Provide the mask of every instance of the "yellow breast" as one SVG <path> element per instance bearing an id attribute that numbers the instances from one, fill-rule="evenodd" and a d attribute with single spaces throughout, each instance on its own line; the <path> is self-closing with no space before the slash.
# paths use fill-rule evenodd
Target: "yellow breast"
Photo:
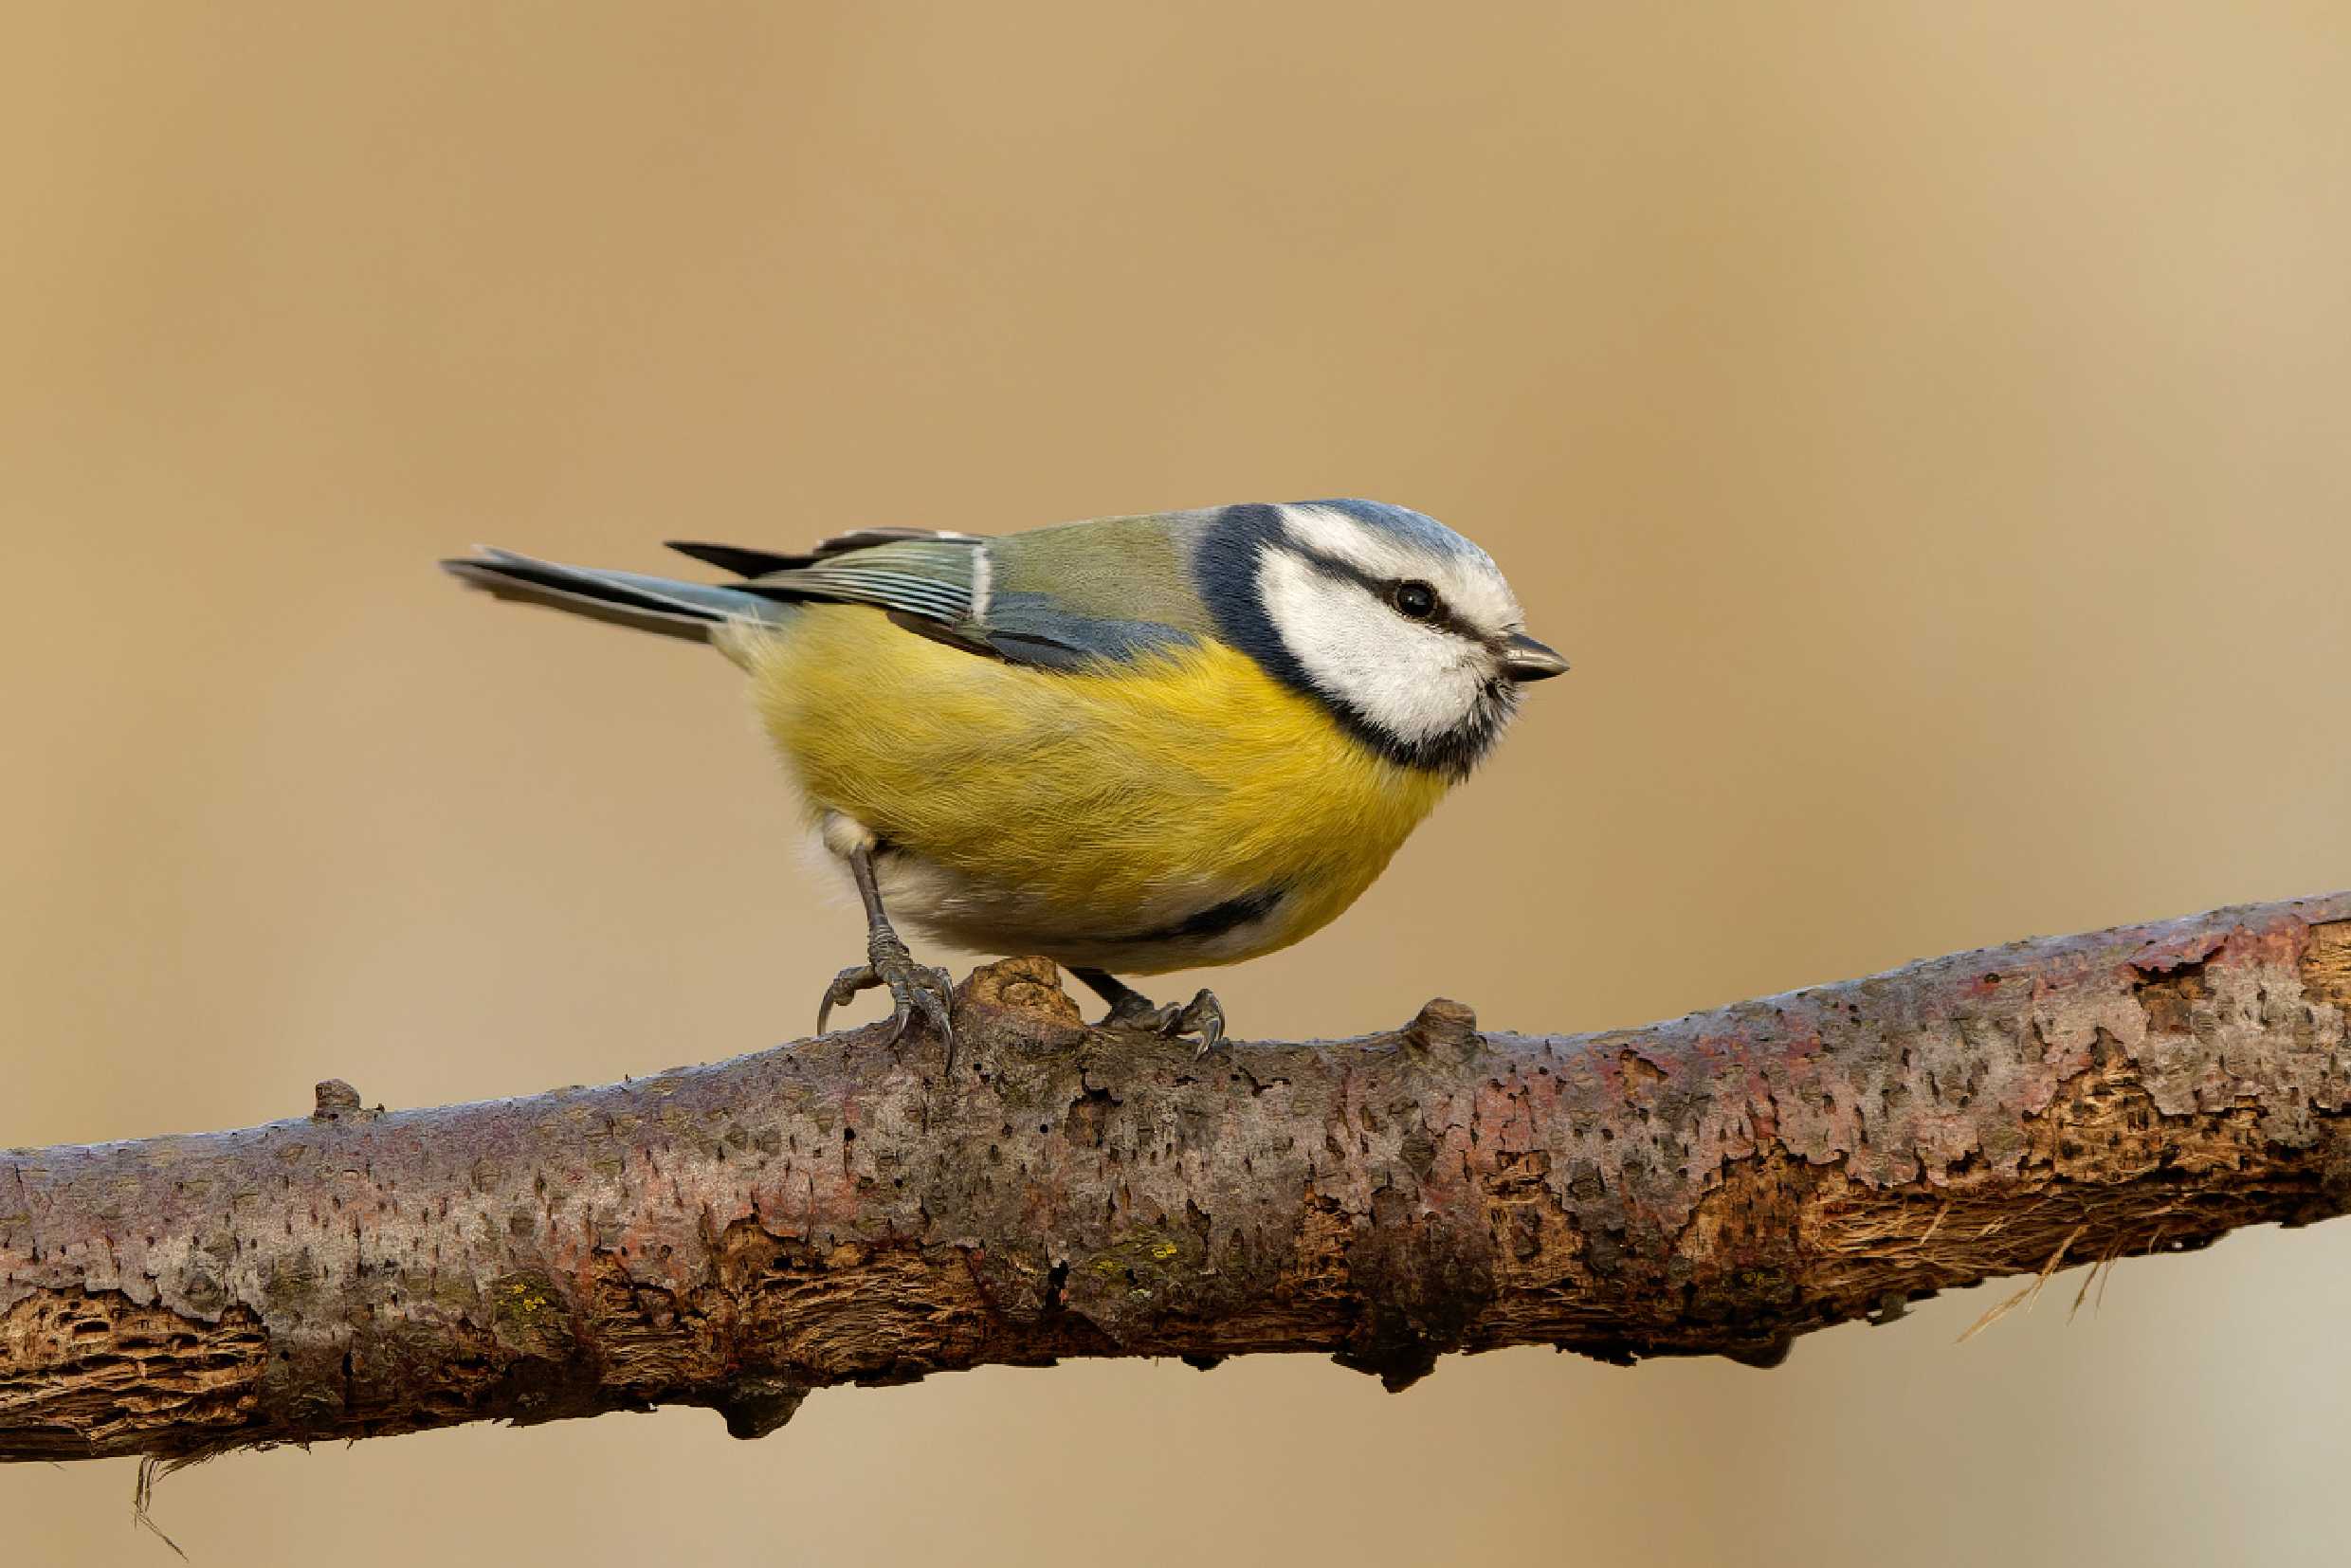
<path id="1" fill-rule="evenodd" d="M 1448 787 L 1441 776 L 1394 765 L 1348 736 L 1318 704 L 1271 678 L 1243 653 L 1212 642 L 1092 672 L 1053 672 L 976 656 L 907 631 L 866 607 L 814 605 L 775 629 L 745 635 L 734 651 L 752 675 L 758 709 L 815 816 L 837 811 L 866 826 L 885 843 L 884 892 L 894 913 L 974 951 L 1035 951 L 1069 963 L 1140 974 L 1251 957 L 1293 942 L 1333 920 L 1367 887 Z M 1268 897 L 1261 918 L 1187 935 L 1176 929 L 1230 900 Z"/>

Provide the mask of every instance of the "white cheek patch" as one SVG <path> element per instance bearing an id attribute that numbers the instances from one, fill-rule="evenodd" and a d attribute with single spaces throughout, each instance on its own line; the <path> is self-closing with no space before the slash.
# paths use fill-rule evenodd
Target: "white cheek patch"
<path id="1" fill-rule="evenodd" d="M 1268 617 L 1288 650 L 1318 687 L 1349 704 L 1382 729 L 1406 741 L 1432 741 L 1454 731 L 1478 707 L 1485 683 L 1477 648 L 1443 629 L 1406 621 L 1358 583 L 1335 577 L 1290 552 L 1277 548 L 1265 552 L 1259 581 Z"/>

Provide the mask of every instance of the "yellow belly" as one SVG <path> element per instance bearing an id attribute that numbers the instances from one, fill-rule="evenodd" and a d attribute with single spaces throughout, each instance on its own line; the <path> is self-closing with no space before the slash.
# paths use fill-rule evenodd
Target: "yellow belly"
<path id="1" fill-rule="evenodd" d="M 894 916 L 976 952 L 1037 952 L 1069 963 L 1140 974 L 1245 958 L 1298 941 L 1342 912 L 1372 882 L 1448 787 L 1440 776 L 1395 766 L 1348 736 L 1315 702 L 1275 681 L 1244 654 L 1217 643 L 1184 648 L 1143 664 L 1082 673 L 1046 671 L 975 655 L 913 634 L 866 607 L 818 605 L 737 644 L 764 720 L 816 818 L 838 811 L 869 828 L 884 844 L 883 889 Z M 1261 917 L 1217 931 L 1174 931 L 1220 902 L 1270 892 L 1281 895 Z"/>

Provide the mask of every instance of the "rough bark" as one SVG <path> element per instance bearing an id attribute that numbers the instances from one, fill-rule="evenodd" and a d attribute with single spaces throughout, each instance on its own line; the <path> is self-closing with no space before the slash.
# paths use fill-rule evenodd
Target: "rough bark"
<path id="1" fill-rule="evenodd" d="M 2333 1216 L 2351 1195 L 2345 1012 L 2351 1006 L 2351 894 L 1973 953 L 1631 1030 L 1554 1038 L 1478 1033 L 1467 1008 L 1437 1001 L 1403 1030 L 1342 1044 L 1242 1045 L 1196 1063 L 1189 1046 L 1087 1030 L 1042 959 L 995 963 L 964 983 L 953 1076 L 934 1037 L 885 1046 L 878 1028 L 615 1085 L 432 1110 L 370 1111 L 341 1084 L 321 1085 L 312 1116 L 242 1131 L 0 1155 L 0 1459 L 198 1454 L 228 1447 L 370 1435 L 493 1417 L 535 1421 L 677 1401 L 716 1407 L 739 1436 L 772 1431 L 812 1387 L 1075 1356 L 1179 1356 L 1201 1365 L 1242 1351 L 1321 1351 L 1403 1387 L 1444 1352 L 1540 1342 L 1609 1358 L 1712 1352 L 1768 1365 L 1796 1334 L 1996 1275 L 2205 1245 L 2236 1225 Z"/>

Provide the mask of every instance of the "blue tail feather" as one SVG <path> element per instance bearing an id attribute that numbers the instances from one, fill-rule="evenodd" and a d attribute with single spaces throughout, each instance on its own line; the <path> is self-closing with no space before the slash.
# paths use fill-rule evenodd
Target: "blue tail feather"
<path id="1" fill-rule="evenodd" d="M 734 589 L 629 573 L 574 567 L 485 548 L 474 556 L 443 560 L 442 566 L 465 582 L 500 597 L 537 603 L 638 629 L 697 641 L 708 641 L 712 630 L 733 619 L 773 619 L 785 608 L 758 595 Z"/>

